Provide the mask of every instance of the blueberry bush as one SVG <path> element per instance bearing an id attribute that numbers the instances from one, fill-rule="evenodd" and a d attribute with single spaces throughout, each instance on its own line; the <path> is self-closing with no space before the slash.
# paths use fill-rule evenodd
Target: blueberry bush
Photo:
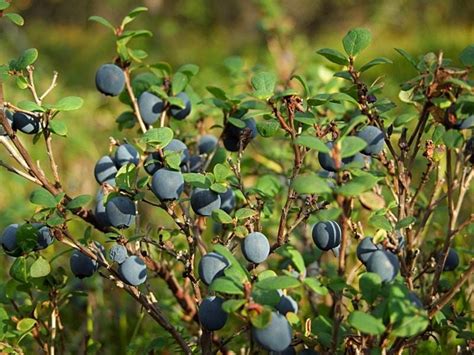
<path id="1" fill-rule="evenodd" d="M 95 142 L 103 149 L 89 175 L 76 178 L 97 180 L 97 196 L 71 195 L 64 189 L 55 156 L 55 143 L 74 131 L 74 125 L 67 126 L 62 118 L 85 104 L 82 98 L 61 93 L 61 100 L 49 100 L 59 78 L 55 72 L 50 83 L 37 82 L 38 51 L 31 47 L 0 67 L 1 167 L 36 186 L 29 198 L 32 214 L 14 224 L 2 227 L 1 246 L 10 265 L 9 278 L 0 283 L 0 351 L 14 353 L 77 353 L 66 344 L 69 330 L 79 326 L 74 317 L 66 317 L 67 310 L 98 286 L 85 283 L 88 279 L 103 279 L 107 297 L 113 301 L 117 294 L 126 293 L 143 321 L 160 326 L 153 338 L 139 348 L 128 348 L 130 353 L 258 353 L 287 354 L 346 353 L 397 354 L 427 350 L 471 352 L 473 341 L 472 310 L 472 246 L 474 214 L 468 204 L 474 173 L 474 82 L 471 69 L 474 65 L 474 45 L 468 46 L 454 59 L 445 58 L 443 52 L 412 54 L 397 48 L 413 78 L 400 84 L 400 107 L 384 95 L 383 77 L 369 82 L 365 73 L 374 67 L 390 65 L 392 60 L 384 56 L 361 62 L 359 54 L 371 44 L 371 33 L 363 28 L 350 29 L 336 48 L 314 48 L 335 72 L 324 82 L 302 67 L 286 76 L 258 66 L 248 69 L 236 57 L 225 62 L 229 72 L 226 88 L 204 83 L 208 92 L 201 96 L 193 88 L 200 67 L 190 63 L 175 69 L 135 45 L 153 34 L 145 29 L 129 29 L 147 9 L 139 6 L 127 14 L 118 26 L 99 16 L 89 17 L 112 35 L 116 49 L 95 72 L 96 93 L 123 110 L 116 121 L 123 135 L 110 138 L 110 142 Z M 10 2 L 0 1 L 1 20 L 23 25 L 23 17 L 9 10 Z M 13 103 L 3 92 L 3 83 L 13 83 L 26 99 Z M 99 336 L 86 339 L 87 352 L 108 352 Z M 45 151 L 42 161 L 32 157 L 32 149 Z M 54 244 L 54 254 L 44 253 Z"/>

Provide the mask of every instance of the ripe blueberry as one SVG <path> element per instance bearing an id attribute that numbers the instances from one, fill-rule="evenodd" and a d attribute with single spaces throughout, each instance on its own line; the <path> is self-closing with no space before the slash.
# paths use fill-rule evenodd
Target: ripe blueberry
<path id="1" fill-rule="evenodd" d="M 312 234 L 313 240 L 318 248 L 322 250 L 327 251 L 337 247 L 340 244 L 342 233 L 341 229 L 338 223 L 334 221 L 327 221 L 325 222 L 319 222 L 314 226 L 312 230 Z"/>
<path id="2" fill-rule="evenodd" d="M 178 171 L 170 170 L 166 168 L 162 168 L 157 171 L 153 174 L 151 186 L 153 192 L 159 199 L 163 201 L 170 200 L 177 200 L 184 189 L 184 179 L 182 174 Z"/>
<path id="3" fill-rule="evenodd" d="M 266 236 L 259 232 L 254 232 L 247 235 L 242 241 L 241 246 L 242 252 L 244 256 L 249 262 L 256 263 L 260 263 L 264 262 L 267 258 L 269 254 L 270 250 L 270 245 L 268 240 Z"/>
<path id="4" fill-rule="evenodd" d="M 120 167 L 129 163 L 131 163 L 135 165 L 138 165 L 140 157 L 139 153 L 133 145 L 126 143 L 128 144 L 123 144 L 118 147 L 115 153 L 115 160 L 116 164 Z"/>
<path id="5" fill-rule="evenodd" d="M 228 314 L 222 309 L 222 305 L 224 301 L 222 298 L 214 296 L 204 298 L 200 305 L 198 314 L 200 323 L 203 327 L 209 331 L 215 331 L 223 328 L 228 318 Z"/>
<path id="6" fill-rule="evenodd" d="M 400 268 L 398 259 L 396 255 L 391 252 L 383 250 L 375 250 L 368 259 L 366 265 L 367 271 L 375 273 L 379 275 L 383 282 L 391 282 L 396 276 Z"/>
<path id="7" fill-rule="evenodd" d="M 374 126 L 367 126 L 357 133 L 357 136 L 365 141 L 367 145 L 361 152 L 367 155 L 377 155 L 383 150 L 384 144 L 384 135 L 382 131 L 378 128 Z"/>
<path id="8" fill-rule="evenodd" d="M 220 195 L 208 189 L 199 188 L 195 188 L 192 194 L 191 199 L 191 206 L 193 210 L 197 215 L 204 216 L 211 216 L 212 212 L 220 208 L 221 204 L 221 200 Z"/>
<path id="9" fill-rule="evenodd" d="M 149 92 L 145 91 L 139 96 L 138 101 L 139 110 L 143 120 L 146 124 L 151 125 L 155 123 L 158 119 L 164 108 L 164 104 L 162 100 L 157 96 Z"/>
<path id="10" fill-rule="evenodd" d="M 114 180 L 117 170 L 114 160 L 109 156 L 102 156 L 97 162 L 94 169 L 94 174 L 96 181 L 100 184 Z"/>
<path id="11" fill-rule="evenodd" d="M 96 87 L 99 92 L 108 96 L 117 96 L 123 91 L 125 83 L 125 76 L 121 68 L 113 64 L 105 64 L 100 66 L 96 73 L 95 79 Z"/>
<path id="12" fill-rule="evenodd" d="M 215 252 L 210 252 L 202 257 L 199 263 L 198 270 L 199 275 L 204 284 L 209 285 L 211 284 L 213 280 L 224 275 L 224 271 L 229 265 L 228 260 L 223 256 Z"/>
<path id="13" fill-rule="evenodd" d="M 191 100 L 190 102 L 188 95 L 184 92 L 180 92 L 176 97 L 182 100 L 185 106 L 184 108 L 181 108 L 177 106 L 173 105 L 170 108 L 170 113 L 172 117 L 178 120 L 182 120 L 184 119 L 190 114 L 191 110 Z"/>
<path id="14" fill-rule="evenodd" d="M 136 213 L 136 207 L 134 202 L 129 197 L 125 196 L 117 196 L 112 198 L 106 203 L 105 210 L 107 218 L 111 225 L 115 227 L 120 229 L 127 228 L 134 222 Z"/>
<path id="15" fill-rule="evenodd" d="M 272 312 L 271 319 L 270 323 L 263 328 L 259 328 L 253 327 L 252 332 L 254 339 L 264 348 L 269 351 L 283 351 L 290 346 L 292 338 L 292 332 L 291 327 L 288 321 L 285 316 L 277 312 Z"/>
<path id="16" fill-rule="evenodd" d="M 147 277 L 147 271 L 146 266 L 144 262 L 140 257 L 133 255 L 134 256 L 127 257 L 125 261 L 119 265 L 119 273 L 123 280 L 130 285 L 137 286 L 145 282 Z"/>

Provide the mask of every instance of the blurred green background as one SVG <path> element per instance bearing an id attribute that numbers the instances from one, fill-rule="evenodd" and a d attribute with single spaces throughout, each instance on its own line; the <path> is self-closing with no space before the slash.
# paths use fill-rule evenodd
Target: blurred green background
<path id="1" fill-rule="evenodd" d="M 120 0 L 15 0 L 12 7 L 25 18 L 25 26 L 19 28 L 0 20 L 0 63 L 5 63 L 27 48 L 36 47 L 40 54 L 36 65 L 38 86 L 43 89 L 48 86 L 54 70 L 59 72 L 59 85 L 49 99 L 53 102 L 60 97 L 75 95 L 83 97 L 86 102 L 81 110 L 62 115 L 69 127 L 69 139 L 55 138 L 55 149 L 66 191 L 72 195 L 95 194 L 97 187 L 93 174 L 94 162 L 108 150 L 110 136 L 121 138 L 135 135 L 130 131 L 119 132 L 114 120 L 126 107 L 117 101 L 98 94 L 95 89 L 94 75 L 98 65 L 114 60 L 115 47 L 111 33 L 97 24 L 87 20 L 90 15 L 101 15 L 116 25 L 131 8 L 144 5 L 150 10 L 130 27 L 150 29 L 155 36 L 137 41 L 134 46 L 146 49 L 151 54 L 147 62 L 167 61 L 175 68 L 184 63 L 194 63 L 200 66 L 200 72 L 191 84 L 197 93 L 207 97 L 205 86 L 229 87 L 228 75 L 222 62 L 230 56 L 242 56 L 248 69 L 258 64 L 277 71 L 282 79 L 287 78 L 291 70 L 321 73 L 321 65 L 327 65 L 326 61 L 315 53 L 317 49 L 325 47 L 340 49 L 340 39 L 351 27 L 365 27 L 371 30 L 373 37 L 372 45 L 362 56 L 361 61 L 383 55 L 393 60 L 393 65 L 384 66 L 369 72 L 372 79 L 382 75 L 386 85 L 383 93 L 398 104 L 399 84 L 415 74 L 392 48 L 400 47 L 414 55 L 443 50 L 446 57 L 457 58 L 457 54 L 467 45 L 474 42 L 474 0 L 393 0 L 389 1 L 311 0 L 254 1 L 250 0 L 146 0 L 142 1 Z M 160 330 L 145 317 L 146 333 L 141 325 L 138 309 L 126 296 L 117 297 L 109 284 L 102 284 L 101 278 L 86 281 L 90 287 L 97 287 L 97 293 L 89 297 L 88 307 L 79 301 L 72 305 L 79 313 L 65 312 L 65 323 L 74 324 L 76 317 L 88 317 L 89 322 L 79 322 L 74 337 L 68 338 L 73 349 L 83 346 L 85 337 L 90 335 L 99 341 L 108 340 L 107 353 L 118 352 L 126 345 L 139 346 L 155 338 Z M 28 201 L 29 192 L 35 187 L 0 169 L 0 226 L 18 222 L 32 215 L 34 208 Z M 29 98 L 27 92 L 18 90 L 10 82 L 5 89 L 6 100 L 13 103 Z M 39 142 L 32 150 L 36 158 L 43 158 L 43 143 Z M 163 300 L 170 306 L 172 299 L 163 295 Z M 105 308 L 96 311 L 95 306 L 106 304 Z M 166 310 L 173 317 L 179 318 L 179 314 Z M 7 155 L 2 150 L 0 157 L 7 160 Z M 99 319 L 114 320 L 103 323 Z M 46 253 L 54 254 L 51 247 Z M 23 138 L 29 144 L 30 137 Z M 108 302 L 113 297 L 117 302 Z"/>

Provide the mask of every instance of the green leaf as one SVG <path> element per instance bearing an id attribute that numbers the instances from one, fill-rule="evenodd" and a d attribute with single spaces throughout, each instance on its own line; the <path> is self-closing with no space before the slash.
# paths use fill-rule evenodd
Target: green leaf
<path id="1" fill-rule="evenodd" d="M 415 58 L 410 54 L 404 50 L 400 48 L 395 48 L 396 51 L 404 58 L 416 69 L 417 69 L 417 62 Z"/>
<path id="2" fill-rule="evenodd" d="M 257 125 L 257 130 L 259 134 L 263 137 L 271 137 L 275 135 L 279 130 L 280 128 L 280 124 L 275 120 L 265 120 L 263 121 L 258 121 L 256 127 Z"/>
<path id="3" fill-rule="evenodd" d="M 27 66 L 31 65 L 36 61 L 38 57 L 38 53 L 37 49 L 33 48 L 31 48 L 25 50 L 20 57 L 17 62 L 17 65 L 19 69 L 26 69 Z"/>
<path id="4" fill-rule="evenodd" d="M 31 265 L 30 272 L 30 276 L 33 278 L 38 278 L 46 276 L 51 272 L 51 267 L 49 262 L 41 256 L 39 256 L 37 260 Z"/>
<path id="5" fill-rule="evenodd" d="M 26 78 L 22 76 L 17 76 L 15 82 L 18 88 L 22 90 L 26 89 L 28 87 L 28 83 Z"/>
<path id="6" fill-rule="evenodd" d="M 464 50 L 460 53 L 459 58 L 462 64 L 466 66 L 474 66 L 474 45 L 472 44 L 470 45 L 463 49 Z"/>
<path id="7" fill-rule="evenodd" d="M 369 45 L 371 41 L 371 33 L 367 29 L 359 28 L 354 28 L 347 33 L 343 39 L 343 45 L 344 49 L 348 55 L 354 57 Z"/>
<path id="8" fill-rule="evenodd" d="M 374 302 L 379 294 L 382 286 L 382 281 L 379 275 L 375 273 L 366 272 L 362 274 L 359 280 L 359 287 L 361 291 L 363 297 L 370 305 Z"/>
<path id="9" fill-rule="evenodd" d="M 360 311 L 354 311 L 349 315 L 348 320 L 349 324 L 356 329 L 364 333 L 374 335 L 380 335 L 385 331 L 385 327 L 382 321 L 367 313 Z"/>
<path id="10" fill-rule="evenodd" d="M 296 143 L 311 149 L 313 149 L 319 152 L 328 153 L 330 152 L 330 150 L 326 145 L 325 143 L 320 140 L 320 139 L 313 136 L 305 135 L 301 135 L 296 139 Z"/>
<path id="11" fill-rule="evenodd" d="M 16 325 L 16 329 L 22 333 L 31 331 L 35 325 L 37 321 L 35 319 L 29 318 L 22 318 Z"/>
<path id="12" fill-rule="evenodd" d="M 57 135 L 65 137 L 66 136 L 67 136 L 68 131 L 66 123 L 64 121 L 56 119 L 49 121 L 49 127 L 50 131 Z"/>
<path id="13" fill-rule="evenodd" d="M 281 189 L 281 185 L 279 179 L 276 177 L 272 175 L 266 175 L 259 177 L 255 186 L 255 188 L 258 192 L 261 195 L 269 197 L 274 197 L 278 194 Z"/>
<path id="14" fill-rule="evenodd" d="M 377 177 L 370 174 L 365 174 L 363 175 L 354 177 L 354 178 L 337 189 L 338 193 L 345 196 L 357 196 L 364 192 L 369 190 L 376 185 L 380 178 Z"/>
<path id="15" fill-rule="evenodd" d="M 30 201 L 31 203 L 49 208 L 55 208 L 57 204 L 55 197 L 48 191 L 43 188 L 41 188 L 32 192 L 30 196 Z"/>
<path id="16" fill-rule="evenodd" d="M 36 248 L 38 244 L 38 229 L 31 224 L 25 223 L 18 228 L 16 234 L 16 238 L 18 247 L 24 252 L 29 252 Z"/>
<path id="17" fill-rule="evenodd" d="M 159 148 L 163 148 L 170 143 L 174 136 L 173 132 L 170 128 L 166 127 L 162 127 L 158 128 L 153 128 L 144 133 L 140 140 L 144 144 L 148 144 L 159 147 Z"/>
<path id="18" fill-rule="evenodd" d="M 98 16 L 90 16 L 88 20 L 96 22 L 110 29 L 115 33 L 115 29 L 114 27 L 109 21 L 102 17 Z"/>
<path id="19" fill-rule="evenodd" d="M 290 260 L 300 274 L 304 274 L 306 270 L 306 269 L 303 257 L 299 251 L 293 246 L 289 244 L 287 244 L 283 246 L 276 249 L 276 253 Z"/>
<path id="20" fill-rule="evenodd" d="M 14 262 L 11 266 L 9 272 L 10 276 L 17 281 L 23 283 L 27 283 L 29 279 L 30 275 L 29 270 L 30 263 L 27 258 L 28 257 L 22 256 L 21 257 L 17 257 Z"/>
<path id="21" fill-rule="evenodd" d="M 198 66 L 194 64 L 184 64 L 176 71 L 181 72 L 188 76 L 190 78 L 198 74 L 199 70 L 199 66 Z"/>
<path id="22" fill-rule="evenodd" d="M 24 20 L 22 16 L 16 13 L 7 13 L 3 15 L 5 16 L 4 17 L 8 18 L 11 22 L 19 26 L 23 26 L 24 24 Z"/>
<path id="23" fill-rule="evenodd" d="M 369 218 L 369 224 L 377 228 L 385 230 L 389 232 L 393 230 L 393 228 L 388 219 L 383 215 L 375 215 Z"/>
<path id="24" fill-rule="evenodd" d="M 297 176 L 293 181 L 292 186 L 298 194 L 317 194 L 330 193 L 331 189 L 325 180 L 316 174 L 312 173 L 311 174 L 301 175 Z"/>
<path id="25" fill-rule="evenodd" d="M 89 203 L 92 199 L 92 196 L 88 195 L 81 195 L 77 197 L 76 197 L 69 202 L 66 207 L 67 208 L 72 210 L 73 209 L 79 208 L 84 206 Z"/>
<path id="26" fill-rule="evenodd" d="M 277 276 L 273 277 L 269 277 L 257 282 L 254 286 L 267 290 L 274 290 L 281 289 L 294 288 L 300 286 L 300 281 L 294 277 L 288 276 Z"/>
<path id="27" fill-rule="evenodd" d="M 257 213 L 255 210 L 248 208 L 241 208 L 235 212 L 235 217 L 239 220 L 241 220 L 249 218 L 253 216 Z"/>
<path id="28" fill-rule="evenodd" d="M 270 323 L 272 316 L 272 312 L 270 308 L 268 307 L 264 307 L 261 313 L 254 311 L 250 312 L 250 321 L 253 327 L 260 328 L 264 328 Z"/>
<path id="29" fill-rule="evenodd" d="M 120 168 L 116 174 L 115 179 L 116 185 L 121 189 L 130 191 L 134 188 L 138 175 L 138 168 L 133 163 L 129 163 L 124 165 Z"/>
<path id="30" fill-rule="evenodd" d="M 216 164 L 213 169 L 213 171 L 216 182 L 222 182 L 226 181 L 228 177 L 233 176 L 233 172 L 232 171 L 227 165 L 221 164 Z"/>
<path id="31" fill-rule="evenodd" d="M 452 149 L 461 147 L 461 146 L 463 142 L 464 141 L 463 136 L 458 130 L 453 129 L 449 129 L 444 133 L 443 137 L 443 141 L 447 147 Z"/>
<path id="32" fill-rule="evenodd" d="M 303 76 L 299 75 L 294 75 L 289 79 L 291 80 L 295 79 L 300 82 L 300 83 L 303 87 L 304 91 L 304 97 L 309 97 L 310 95 L 310 90 L 308 85 L 306 81 Z"/>
<path id="33" fill-rule="evenodd" d="M 76 110 L 81 108 L 84 102 L 82 98 L 75 96 L 70 96 L 61 99 L 53 105 L 50 106 L 51 109 L 54 109 L 58 111 L 69 111 Z"/>
<path id="34" fill-rule="evenodd" d="M 392 64 L 393 62 L 389 59 L 385 57 L 379 57 L 377 58 L 376 58 L 363 65 L 359 70 L 361 72 L 367 71 L 369 69 L 377 65 L 384 64 Z"/>
<path id="35" fill-rule="evenodd" d="M 124 27 L 135 19 L 140 13 L 148 11 L 149 10 L 145 7 L 138 7 L 134 9 L 122 20 L 121 25 L 122 29 Z"/>
<path id="36" fill-rule="evenodd" d="M 64 217 L 63 217 L 59 214 L 57 210 L 55 210 L 52 214 L 46 221 L 47 225 L 52 227 L 60 225 L 64 223 L 65 221 Z"/>
<path id="37" fill-rule="evenodd" d="M 243 288 L 242 286 L 238 284 L 233 280 L 224 276 L 213 280 L 213 281 L 209 287 L 210 290 L 227 294 L 235 295 L 239 295 L 243 296 L 244 295 Z"/>
<path id="38" fill-rule="evenodd" d="M 20 101 L 17 105 L 20 109 L 31 112 L 45 112 L 45 109 L 41 106 L 32 101 L 26 100 L 22 100 L 24 101 Z"/>
<path id="39" fill-rule="evenodd" d="M 202 174 L 196 173 L 183 173 L 183 175 L 184 181 L 194 187 L 207 188 L 211 187 L 211 182 L 208 177 Z"/>
<path id="40" fill-rule="evenodd" d="M 228 213 L 221 209 L 217 209 L 212 211 L 212 218 L 216 221 L 223 224 L 228 224 L 233 223 L 233 219 Z"/>
<path id="41" fill-rule="evenodd" d="M 416 222 L 416 218 L 414 216 L 410 216 L 401 220 L 396 223 L 395 228 L 397 230 L 405 228 Z"/>
<path id="42" fill-rule="evenodd" d="M 346 136 L 341 139 L 341 158 L 351 157 L 362 150 L 367 146 L 367 143 L 362 139 L 358 137 L 352 136 Z"/>
<path id="43" fill-rule="evenodd" d="M 231 313 L 235 312 L 243 306 L 247 301 L 243 299 L 232 299 L 225 301 L 222 305 L 222 309 L 227 313 Z"/>
<path id="44" fill-rule="evenodd" d="M 230 268 L 236 269 L 240 275 L 240 281 L 243 282 L 250 279 L 250 275 L 247 269 L 240 264 L 234 256 L 227 248 L 222 245 L 218 244 L 215 244 L 213 250 L 214 251 L 223 256 L 230 262 L 230 265 L 226 270 Z"/>
<path id="45" fill-rule="evenodd" d="M 209 92 L 215 97 L 218 99 L 225 101 L 229 100 L 228 99 L 226 95 L 225 91 L 220 88 L 213 86 L 207 86 L 206 89 Z"/>
<path id="46" fill-rule="evenodd" d="M 303 282 L 308 287 L 313 291 L 318 294 L 324 296 L 328 294 L 328 289 L 320 283 L 317 279 L 313 278 L 305 278 Z"/>
<path id="47" fill-rule="evenodd" d="M 344 65 L 348 65 L 349 62 L 347 57 L 345 55 L 338 51 L 333 49 L 328 48 L 319 49 L 316 53 L 324 57 L 330 61 L 337 64 Z"/>
<path id="48" fill-rule="evenodd" d="M 181 72 L 176 72 L 173 76 L 171 84 L 172 84 L 172 91 L 173 95 L 176 95 L 181 92 L 185 89 L 189 82 L 189 77 L 185 74 Z"/>
<path id="49" fill-rule="evenodd" d="M 256 74 L 251 78 L 251 84 L 254 89 L 255 93 L 259 98 L 263 99 L 267 99 L 272 96 L 275 88 L 276 82 L 276 77 L 273 73 L 267 72 L 260 72 Z"/>
<path id="50" fill-rule="evenodd" d="M 421 333 L 426 330 L 429 324 L 429 319 L 425 312 L 420 313 L 422 314 L 413 315 L 406 317 L 394 327 L 392 333 L 394 336 L 403 337 L 411 337 Z"/>
<path id="51" fill-rule="evenodd" d="M 0 11 L 2 11 L 10 7 L 11 4 L 9 2 L 5 1 L 1 0 L 3 1 L 0 1 Z"/>
<path id="52" fill-rule="evenodd" d="M 227 189 L 226 185 L 219 183 L 213 183 L 212 185 L 211 183 L 210 190 L 211 190 L 217 193 L 221 194 L 226 192 L 227 190 Z"/>
<path id="53" fill-rule="evenodd" d="M 168 97 L 167 99 L 170 104 L 170 105 L 175 106 L 182 109 L 183 108 L 185 107 L 185 103 L 184 102 L 181 98 L 177 97 Z"/>

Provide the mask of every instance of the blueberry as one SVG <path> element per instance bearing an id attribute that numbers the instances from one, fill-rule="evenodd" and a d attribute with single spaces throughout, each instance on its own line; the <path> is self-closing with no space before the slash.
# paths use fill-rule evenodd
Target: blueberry
<path id="1" fill-rule="evenodd" d="M 298 312 L 298 305 L 296 301 L 290 296 L 283 294 L 283 292 L 279 290 L 280 295 L 281 295 L 280 299 L 278 303 L 275 307 L 279 313 L 285 315 L 289 312 L 296 313 Z"/>
<path id="2" fill-rule="evenodd" d="M 103 198 L 101 198 L 101 199 L 97 201 L 94 211 L 94 215 L 96 219 L 100 226 L 105 227 L 110 227 L 111 225 L 110 221 L 108 220 L 106 212 L 106 208 L 104 204 Z"/>
<path id="3" fill-rule="evenodd" d="M 96 87 L 99 92 L 108 96 L 117 96 L 123 91 L 125 83 L 125 76 L 121 68 L 113 64 L 104 64 L 97 70 L 95 78 Z"/>
<path id="4" fill-rule="evenodd" d="M 474 115 L 472 115 L 467 118 L 461 121 L 458 121 L 455 126 L 455 128 L 459 130 L 463 130 L 467 129 L 474 128 Z"/>
<path id="5" fill-rule="evenodd" d="M 151 125 L 155 123 L 158 119 L 164 108 L 164 102 L 157 96 L 149 92 L 145 91 L 140 95 L 138 99 L 138 103 L 140 114 L 143 120 L 146 124 Z"/>
<path id="6" fill-rule="evenodd" d="M 211 216 L 212 212 L 220 208 L 221 204 L 221 200 L 220 195 L 208 189 L 199 188 L 195 188 L 192 194 L 191 199 L 191 206 L 193 210 L 197 215 L 204 216 Z"/>
<path id="7" fill-rule="evenodd" d="M 209 154 L 216 148 L 218 141 L 218 140 L 215 136 L 211 135 L 203 135 L 200 139 L 198 143 L 198 146 L 199 154 Z"/>
<path id="8" fill-rule="evenodd" d="M 204 158 L 198 155 L 194 156 L 190 156 L 189 163 L 187 167 L 186 168 L 190 171 L 188 172 L 196 173 L 200 172 L 202 170 L 205 160 Z M 221 196 L 221 201 L 222 199 L 222 194 Z"/>
<path id="9" fill-rule="evenodd" d="M 23 112 L 16 112 L 13 116 L 13 122 L 12 126 L 14 130 L 19 130 L 24 133 L 29 134 L 35 134 L 41 131 L 41 127 L 40 122 L 37 118 Z"/>
<path id="10" fill-rule="evenodd" d="M 94 168 L 94 174 L 96 181 L 100 184 L 114 180 L 117 170 L 114 160 L 109 156 L 102 156 L 97 162 Z"/>
<path id="11" fill-rule="evenodd" d="M 264 348 L 269 351 L 283 351 L 290 346 L 292 338 L 292 332 L 291 327 L 285 316 L 277 312 L 272 312 L 270 323 L 263 328 L 259 328 L 253 327 L 252 332 L 254 339 Z"/>
<path id="12" fill-rule="evenodd" d="M 118 263 L 119 264 L 123 263 L 127 258 L 128 257 L 128 253 L 126 247 L 120 244 L 114 244 L 110 250 L 109 251 L 109 256 L 111 260 Z"/>
<path id="13" fill-rule="evenodd" d="M 377 155 L 383 150 L 384 144 L 384 135 L 382 131 L 378 128 L 374 126 L 367 126 L 357 133 L 357 136 L 365 141 L 367 145 L 361 152 L 367 155 Z"/>
<path id="14" fill-rule="evenodd" d="M 229 187 L 226 191 L 226 192 L 219 194 L 219 195 L 221 199 L 221 206 L 220 208 L 226 212 L 229 213 L 235 208 L 236 204 L 235 194 L 233 190 Z"/>
<path id="15" fill-rule="evenodd" d="M 327 251 L 337 247 L 340 244 L 342 233 L 341 229 L 338 223 L 334 221 L 327 221 L 325 222 L 319 222 L 314 226 L 312 230 L 312 234 L 313 240 L 318 248 L 322 250 Z"/>
<path id="16" fill-rule="evenodd" d="M 153 192 L 159 199 L 163 201 L 170 200 L 177 200 L 184 189 L 184 179 L 182 174 L 178 171 L 170 170 L 166 168 L 162 168 L 155 172 L 152 177 L 151 188 Z"/>
<path id="17" fill-rule="evenodd" d="M 267 258 L 269 254 L 270 250 L 270 245 L 268 240 L 266 236 L 259 232 L 254 232 L 247 235 L 242 241 L 241 246 L 242 252 L 244 256 L 249 262 L 256 263 L 260 263 L 264 262 Z"/>
<path id="18" fill-rule="evenodd" d="M 422 302 L 419 298 L 414 292 L 410 291 L 408 294 L 408 298 L 411 304 L 420 309 L 423 309 L 424 307 Z"/>
<path id="19" fill-rule="evenodd" d="M 19 224 L 11 224 L 5 228 L 0 238 L 0 242 L 6 254 L 15 257 L 21 256 L 22 252 L 21 248 L 17 244 L 16 234 L 19 227 Z"/>
<path id="20" fill-rule="evenodd" d="M 81 279 L 83 278 L 92 276 L 98 268 L 98 264 L 97 261 L 90 258 L 78 250 L 74 250 L 70 258 L 70 267 L 73 274 L 77 277 Z"/>
<path id="21" fill-rule="evenodd" d="M 371 156 L 366 155 L 361 153 L 356 153 L 354 156 L 342 159 L 342 160 L 344 164 L 344 168 L 346 165 L 353 166 L 363 168 L 371 166 L 370 165 L 372 160 Z"/>
<path id="22" fill-rule="evenodd" d="M 183 120 L 184 119 L 190 114 L 191 110 L 191 103 L 188 96 L 185 92 L 182 92 L 178 94 L 177 93 L 176 97 L 181 99 L 186 107 L 183 108 L 173 105 L 170 108 L 170 113 L 172 117 L 179 120 Z"/>
<path id="23" fill-rule="evenodd" d="M 367 271 L 375 273 L 379 275 L 383 282 L 391 282 L 396 276 L 399 270 L 399 263 L 398 259 L 396 255 L 388 251 L 382 250 L 375 250 L 372 254 L 368 259 L 366 265 Z"/>
<path id="24" fill-rule="evenodd" d="M 382 248 L 381 246 L 377 244 L 377 245 L 373 243 L 373 241 L 371 237 L 366 237 L 358 244 L 356 253 L 359 260 L 364 264 L 366 264 L 372 253 L 378 250 L 381 250 Z"/>
<path id="25" fill-rule="evenodd" d="M 249 141 L 257 136 L 257 132 L 256 123 L 253 118 L 251 118 L 244 120 L 245 124 L 245 128 L 240 128 L 230 123 L 228 123 L 224 129 L 223 136 L 223 140 L 224 146 L 228 151 L 235 152 L 239 151 L 241 137 L 245 137 L 247 138 L 246 142 L 242 141 L 243 145 L 242 148 L 244 149 L 246 145 Z"/>
<path id="26" fill-rule="evenodd" d="M 273 351 L 269 352 L 269 355 L 296 355 L 296 352 L 294 347 L 292 346 L 290 346 L 285 349 L 286 350 L 280 351 Z"/>
<path id="27" fill-rule="evenodd" d="M 145 160 L 144 165 L 145 170 L 148 174 L 152 175 L 157 171 L 163 167 L 163 164 L 162 159 L 159 153 L 158 152 L 154 152 L 149 154 Z"/>
<path id="28" fill-rule="evenodd" d="M 455 270 L 458 266 L 460 261 L 457 253 L 455 249 L 451 248 L 448 251 L 448 253 L 445 264 L 443 270 L 444 271 L 451 271 Z M 441 254 L 439 258 L 441 259 Z"/>
<path id="29" fill-rule="evenodd" d="M 164 152 L 181 152 L 181 162 L 182 164 L 188 162 L 190 156 L 189 151 L 186 145 L 181 141 L 177 139 L 172 139 L 169 144 L 165 147 L 163 148 Z"/>
<path id="30" fill-rule="evenodd" d="M 125 261 L 119 265 L 119 273 L 122 279 L 128 284 L 133 286 L 137 286 L 144 283 L 147 277 L 147 271 L 146 266 L 144 262 L 140 257 L 133 255 L 134 256 L 127 257 Z"/>
<path id="31" fill-rule="evenodd" d="M 117 228 L 128 228 L 134 222 L 136 213 L 136 207 L 134 202 L 129 197 L 123 196 L 117 196 L 112 198 L 106 203 L 105 210 L 107 218 L 111 225 Z"/>
<path id="32" fill-rule="evenodd" d="M 336 164 L 335 160 L 331 157 L 330 153 L 319 152 L 318 155 L 318 160 L 322 168 L 330 172 L 336 172 L 343 167 L 343 162 L 341 161 L 339 169 L 336 168 Z M 325 144 L 331 151 L 334 145 L 334 143 L 333 142 L 329 142 Z"/>
<path id="33" fill-rule="evenodd" d="M 4 109 L 4 113 L 7 119 L 7 120 L 11 127 L 13 127 L 13 115 L 11 111 Z M 0 123 L 0 136 L 8 135 L 7 134 L 5 128 Z"/>
<path id="34" fill-rule="evenodd" d="M 38 230 L 37 235 L 38 237 L 37 242 L 37 246 L 34 250 L 41 250 L 46 248 L 54 242 L 54 238 L 51 231 L 49 227 L 44 225 L 40 223 L 33 223 L 32 225 Z"/>
<path id="35" fill-rule="evenodd" d="M 116 164 L 120 167 L 129 163 L 131 163 L 135 165 L 138 165 L 140 157 L 139 153 L 133 145 L 126 143 L 128 144 L 123 144 L 118 147 L 115 153 L 115 160 Z"/>
<path id="36" fill-rule="evenodd" d="M 228 260 L 223 256 L 215 252 L 210 252 L 203 256 L 199 262 L 198 271 L 200 278 L 204 284 L 209 285 L 211 284 L 213 280 L 224 275 L 224 271 L 229 265 Z"/>
<path id="37" fill-rule="evenodd" d="M 221 297 L 212 296 L 206 298 L 201 302 L 198 313 L 200 323 L 203 327 L 209 331 L 215 331 L 223 328 L 228 318 L 228 314 L 222 309 L 222 305 L 224 301 Z"/>

